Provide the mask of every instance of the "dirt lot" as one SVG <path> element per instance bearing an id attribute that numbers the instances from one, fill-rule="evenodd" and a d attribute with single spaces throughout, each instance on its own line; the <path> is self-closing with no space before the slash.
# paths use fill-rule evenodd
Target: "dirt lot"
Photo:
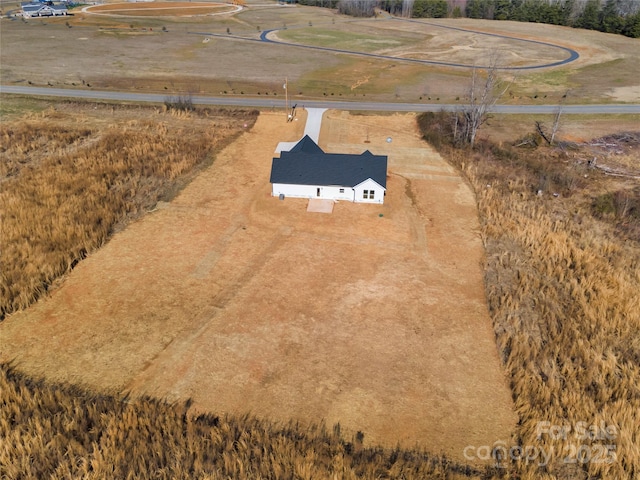
<path id="1" fill-rule="evenodd" d="M 304 119 L 287 125 L 282 114 L 264 113 L 254 128 L 228 149 L 171 204 L 160 204 L 152 214 L 115 236 L 105 248 L 81 263 L 51 297 L 1 323 L 2 359 L 13 359 L 30 373 L 114 391 L 130 390 L 173 399 L 193 398 L 195 410 L 256 414 L 269 419 L 338 422 L 349 432 L 364 431 L 366 442 L 417 444 L 461 459 L 463 446 L 507 442 L 516 422 L 485 305 L 481 266 L 483 253 L 472 195 L 464 183 L 416 134 L 412 116 L 371 117 L 328 112 L 320 140 L 326 150 L 359 153 L 366 149 L 390 156 L 389 190 L 384 207 L 338 203 L 331 214 L 307 213 L 305 201 L 271 199 L 267 175 L 277 142 L 298 139 Z M 506 100 L 521 103 L 554 103 L 569 90 L 568 102 L 637 101 L 639 70 L 637 40 L 552 26 L 464 20 L 438 20 L 429 28 L 340 17 L 324 9 L 254 7 L 238 15 L 213 18 L 115 18 L 81 14 L 63 19 L 23 21 L 2 19 L 2 83 L 208 94 L 282 96 L 282 79 L 288 77 L 292 97 L 440 102 L 464 98 L 469 76 L 467 71 L 365 59 L 234 39 L 234 35 L 255 39 L 268 28 L 301 27 L 294 36 L 314 35 L 321 24 L 338 38 L 353 32 L 381 38 L 380 53 L 465 62 L 482 54 L 483 36 L 438 28 L 437 24 L 501 33 L 568 46 L 580 52 L 580 60 L 568 66 L 518 74 Z M 543 46 L 538 52 L 491 40 L 491 48 L 504 48 L 516 64 L 558 54 Z M 504 127 L 505 136 L 515 129 L 511 120 Z M 389 40 L 403 41 L 396 49 L 388 46 Z"/>
<path id="2" fill-rule="evenodd" d="M 481 265 L 483 255 L 474 200 L 468 187 L 453 170 L 418 137 L 412 115 L 357 116 L 332 111 L 326 113 L 319 144 L 328 151 L 361 152 L 366 149 L 389 156 L 388 192 L 384 206 L 337 203 L 332 214 L 306 212 L 306 200 L 272 198 L 268 181 L 271 157 L 278 142 L 300 138 L 304 120 L 286 124 L 284 114 L 262 114 L 254 128 L 239 139 L 170 204 L 159 204 L 154 212 L 116 235 L 105 247 L 82 262 L 50 297 L 1 323 L 2 360 L 11 359 L 29 372 L 100 389 L 145 393 L 174 400 L 192 397 L 195 409 L 219 412 L 248 412 L 278 421 L 289 420 L 339 422 L 346 432 L 364 431 L 366 443 L 420 445 L 461 458 L 465 445 L 490 445 L 500 439 L 508 441 L 516 421 L 485 304 Z"/>

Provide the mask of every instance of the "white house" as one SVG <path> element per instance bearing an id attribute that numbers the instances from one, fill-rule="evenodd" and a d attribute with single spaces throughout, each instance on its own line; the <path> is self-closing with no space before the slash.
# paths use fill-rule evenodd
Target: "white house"
<path id="1" fill-rule="evenodd" d="M 34 2 L 30 3 L 22 3 L 21 6 L 23 17 L 29 18 L 33 17 L 56 16 L 66 16 L 68 12 L 67 6 L 63 4 L 54 4 L 50 1 L 45 3 Z"/>
<path id="2" fill-rule="evenodd" d="M 365 203 L 383 204 L 386 190 L 387 156 L 372 155 L 368 150 L 359 155 L 347 154 L 327 154 L 308 136 L 304 136 L 290 151 L 282 151 L 279 158 L 273 158 L 270 181 L 272 185 L 272 196 L 340 200 Z"/>

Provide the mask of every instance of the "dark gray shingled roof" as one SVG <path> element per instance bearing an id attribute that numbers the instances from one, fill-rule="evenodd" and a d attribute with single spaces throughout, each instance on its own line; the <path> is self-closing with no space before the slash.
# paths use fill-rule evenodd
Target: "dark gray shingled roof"
<path id="1" fill-rule="evenodd" d="M 284 153 L 297 152 L 301 152 L 313 154 L 321 154 L 325 152 L 307 135 L 305 135 L 292 149 L 287 152 L 282 152 Z"/>
<path id="2" fill-rule="evenodd" d="M 272 183 L 307 185 L 319 185 L 353 187 L 370 178 L 386 189 L 387 156 L 374 155 L 368 150 L 359 155 L 349 154 L 326 154 L 310 137 L 306 136 L 288 152 L 281 152 L 280 158 L 273 158 L 270 181 Z"/>

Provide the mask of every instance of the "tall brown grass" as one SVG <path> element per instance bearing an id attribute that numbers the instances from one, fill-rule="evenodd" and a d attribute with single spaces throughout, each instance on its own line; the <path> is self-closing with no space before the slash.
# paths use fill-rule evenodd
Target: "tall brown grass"
<path id="1" fill-rule="evenodd" d="M 241 416 L 189 415 L 189 403 L 169 404 L 157 399 L 117 397 L 94 394 L 69 385 L 49 384 L 25 377 L 7 364 L 0 364 L 0 478 L 7 479 L 186 479 L 376 479 L 383 478 L 428 479 L 495 478 L 492 469 L 480 469 L 458 464 L 444 457 L 435 456 L 416 450 L 364 448 L 357 438 L 347 440 L 341 435 L 339 425 L 329 430 L 323 425 L 303 426 L 294 422 L 278 425 L 247 415 Z"/>
<path id="2" fill-rule="evenodd" d="M 252 478 L 416 478 L 507 478 L 634 479 L 640 472 L 640 243 L 627 233 L 622 235 L 616 223 L 593 207 L 607 180 L 590 171 L 586 181 L 584 166 L 558 160 L 557 152 L 547 149 L 525 152 L 484 143 L 474 152 L 450 149 L 436 117 L 423 116 L 420 124 L 426 136 L 431 135 L 444 156 L 461 169 L 476 193 L 486 254 L 486 292 L 501 357 L 509 376 L 519 421 L 516 439 L 521 447 L 544 448 L 551 460 L 545 465 L 505 459 L 501 469 L 471 467 L 415 450 L 364 448 L 357 437 L 346 441 L 337 427 L 330 431 L 323 426 L 277 425 L 251 417 L 190 416 L 187 404 L 169 405 L 158 400 L 109 397 L 62 385 L 51 385 L 25 377 L 7 365 L 0 366 L 0 478 Z M 156 188 L 212 157 L 215 148 L 234 136 L 233 121 L 226 136 L 203 132 L 204 140 L 187 123 L 205 121 L 185 114 L 154 113 L 159 117 L 114 124 L 104 131 L 75 123 L 63 131 L 46 127 L 61 119 L 52 113 L 26 121 L 36 127 L 22 131 L 17 124 L 2 125 L 2 215 L 2 301 L 14 309 L 30 303 L 63 271 L 106 239 L 118 222 L 151 206 L 162 190 Z M 574 429 L 580 425 L 615 427 L 615 434 L 606 440 L 577 438 Z M 572 448 L 586 446 L 591 456 L 605 443 L 616 448 L 610 463 L 578 456 Z M 539 432 L 540 422 L 572 428 L 563 439 Z M 184 160 L 184 149 L 200 153 L 189 160 Z M 598 181 L 598 192 L 589 190 L 593 180 Z M 8 258 L 18 266 L 5 269 Z"/>
<path id="3" fill-rule="evenodd" d="M 439 145 L 441 152 L 464 173 L 476 194 L 486 252 L 486 293 L 495 330 L 497 345 L 510 378 L 514 402 L 520 419 L 517 432 L 520 445 L 554 450 L 547 466 L 517 462 L 512 466 L 525 478 L 634 479 L 640 475 L 640 238 L 622 234 L 615 223 L 593 214 L 592 201 L 603 188 L 616 189 L 615 180 L 593 171 L 564 152 L 549 148 L 526 151 L 484 143 L 476 151 L 456 150 L 443 141 Z M 419 124 L 426 137 L 443 133 L 443 118 L 432 114 L 420 116 Z M 554 435 L 541 428 L 541 422 L 565 427 L 566 435 Z M 615 453 L 600 463 L 602 448 L 610 444 Z M 605 438 L 585 438 L 580 429 L 585 427 Z M 616 432 L 607 436 L 601 427 L 614 427 Z M 541 186 L 540 178 L 549 180 Z"/>
<path id="4" fill-rule="evenodd" d="M 168 404 L 157 399 L 120 397 L 97 394 L 69 385 L 51 384 L 26 377 L 5 363 L 0 366 L 0 478 L 7 479 L 268 479 L 369 479 L 387 478 L 426 479 L 498 478 L 492 467 L 477 468 L 419 450 L 364 448 L 361 434 L 345 440 L 338 424 L 329 430 L 323 425 L 275 424 L 249 416 L 192 415 L 188 404 Z M 114 229 L 141 214 L 189 179 L 189 173 L 213 160 L 214 153 L 255 120 L 255 113 L 161 111 L 98 106 L 98 116 L 82 106 L 75 105 L 4 123 L 0 128 L 0 173 L 2 221 L 1 253 L 2 267 L 1 289 L 2 315 L 27 306 L 45 292 L 54 281 L 109 238 Z"/>
<path id="5" fill-rule="evenodd" d="M 104 243 L 118 226 L 142 214 L 160 199 L 172 194 L 193 170 L 212 161 L 215 153 L 256 120 L 256 112 L 211 111 L 199 112 L 159 112 L 151 108 L 131 111 L 102 106 L 94 111 L 86 107 L 76 106 L 64 112 L 52 110 L 0 124 L 0 207 L 2 226 L 0 238 L 0 317 L 30 305 L 46 292 L 56 279 L 72 268 L 88 254 Z"/>

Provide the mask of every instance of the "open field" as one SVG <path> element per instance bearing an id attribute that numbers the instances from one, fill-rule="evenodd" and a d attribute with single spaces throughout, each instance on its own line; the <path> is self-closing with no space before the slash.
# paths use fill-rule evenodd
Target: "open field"
<path id="1" fill-rule="evenodd" d="M 331 111 L 319 143 L 328 150 L 388 152 L 391 162 L 387 204 L 375 207 L 338 204 L 331 215 L 306 213 L 304 201 L 271 199 L 264 179 L 275 143 L 299 138 L 301 121 L 286 125 L 275 112 L 264 112 L 254 128 L 231 145 L 175 199 L 170 194 L 150 214 L 117 234 L 104 247 L 82 261 L 36 305 L 0 322 L 0 360 L 13 359 L 25 373 L 90 387 L 89 410 L 95 409 L 90 397 L 105 391 L 147 393 L 171 400 L 193 399 L 191 414 L 206 411 L 256 414 L 237 424 L 208 418 L 228 434 L 190 420 L 180 411 L 142 402 L 142 414 L 115 401 L 116 417 L 97 415 L 107 433 L 98 449 L 93 447 L 95 430 L 76 432 L 89 445 L 73 466 L 99 465 L 101 451 L 113 455 L 104 463 L 123 462 L 134 448 L 115 448 L 131 424 L 186 433 L 194 443 L 214 441 L 225 472 L 238 477 L 254 450 L 267 465 L 268 439 L 303 438 L 298 429 L 276 434 L 261 421 L 340 423 L 346 438 L 360 438 L 367 445 L 417 444 L 457 459 L 468 444 L 533 447 L 551 454 L 546 464 L 505 461 L 504 477 L 537 479 L 636 478 L 640 469 L 639 434 L 640 290 L 638 147 L 606 147 L 612 133 L 637 130 L 638 116 L 563 117 L 560 133 L 563 148 L 511 149 L 530 133 L 537 117 L 495 117 L 483 129 L 475 152 L 441 149 L 453 168 L 422 141 L 410 115 L 363 116 Z M 266 28 L 282 39 L 322 45 L 353 40 L 362 51 L 421 56 L 437 55 L 462 61 L 482 56 L 481 36 L 421 26 L 397 28 L 393 22 L 347 19 L 322 9 L 273 7 L 217 18 L 103 18 L 94 14 L 28 22 L 0 19 L 2 83 L 28 83 L 179 93 L 282 96 L 282 78 L 287 76 L 294 99 L 326 97 L 463 102 L 469 74 L 465 69 L 420 66 L 253 42 Z M 568 91 L 567 102 L 637 102 L 640 92 L 639 40 L 542 25 L 464 20 L 431 22 L 554 42 L 580 51 L 580 59 L 570 65 L 517 74 L 506 102 L 555 103 Z M 305 459 L 282 446 L 288 465 L 275 467 L 303 478 L 319 478 L 329 472 L 353 478 L 351 448 L 387 463 L 386 456 L 331 440 L 310 426 L 325 450 L 295 441 Z M 82 145 L 96 131 L 113 126 L 163 133 L 152 119 L 113 120 L 101 110 L 96 117 L 80 106 L 70 112 L 82 126 L 55 137 L 65 118 L 55 113 L 56 128 L 37 124 L 47 142 L 26 146 L 39 165 L 58 141 Z M 45 414 L 54 402 L 45 387 L 23 397 L 45 400 L 43 419 L 31 420 L 16 402 L 0 429 L 12 433 L 12 418 L 36 430 L 32 445 L 41 445 L 50 417 L 73 438 L 76 423 Z M 2 103 L 3 123 L 25 108 L 40 111 L 42 102 L 20 99 Z M 574 428 L 579 425 L 616 430 L 609 438 L 579 438 Z M 568 440 L 538 433 L 540 422 L 572 428 Z M 66 445 L 58 436 L 39 453 L 56 444 L 61 455 L 81 454 L 75 438 Z M 404 474 L 390 464 L 368 470 L 371 478 Z M 179 421 L 160 428 L 143 412 L 160 412 Z M 628 173 L 615 178 L 588 164 L 596 156 L 598 163 Z M 19 441 L 9 453 L 34 466 Z M 34 383 L 18 379 L 6 385 L 28 391 Z M 600 137 L 605 147 L 573 145 Z M 553 51 L 521 52 L 532 58 L 554 55 Z M 330 470 L 312 470 L 332 456 Z M 449 478 L 439 464 L 433 478 Z M 408 478 L 429 478 L 432 473 L 404 475 Z M 141 459 L 155 459 L 155 445 Z M 247 440 L 256 427 L 258 443 Z M 503 44 L 508 58 L 513 43 Z M 187 115 L 181 122 L 200 122 Z"/>
<path id="2" fill-rule="evenodd" d="M 233 7 L 227 4 L 219 4 L 208 2 L 163 2 L 133 3 L 114 3 L 102 4 L 83 8 L 83 13 L 96 14 L 103 14 L 133 16 L 174 16 L 178 17 L 194 15 L 204 15 L 228 13 L 234 11 Z"/>
<path id="3" fill-rule="evenodd" d="M 383 207 L 338 203 L 331 215 L 307 213 L 305 200 L 270 198 L 268 179 L 271 157 L 278 141 L 299 138 L 303 121 L 286 124 L 282 115 L 262 113 L 254 129 L 229 147 L 171 203 L 160 203 L 155 212 L 117 234 L 102 249 L 81 262 L 50 297 L 0 323 L 0 333 L 5 341 L 2 359 L 14 359 L 24 370 L 105 390 L 128 390 L 170 399 L 193 398 L 195 410 L 253 414 L 270 420 L 340 423 L 346 432 L 364 431 L 366 444 L 419 445 L 460 459 L 464 446 L 509 438 L 514 424 L 508 391 L 501 370 L 486 309 L 479 265 L 482 257 L 473 197 L 461 179 L 417 137 L 413 116 L 362 117 L 331 113 L 319 143 L 330 151 L 356 152 L 367 149 L 390 156 L 389 194 Z M 40 344 L 43 337 L 55 339 L 46 350 Z M 395 143 L 385 143 L 390 134 Z"/>
<path id="4" fill-rule="evenodd" d="M 420 119 L 427 136 L 441 140 L 441 151 L 466 174 L 476 192 L 486 253 L 485 284 L 499 349 L 511 379 L 511 387 L 519 418 L 517 433 L 521 445 L 552 454 L 543 469 L 535 462 L 521 462 L 518 467 L 533 478 L 636 478 L 640 467 L 639 436 L 640 334 L 640 201 L 640 146 L 637 116 L 606 125 L 600 119 L 568 120 L 564 134 L 559 136 L 557 146 L 512 147 L 523 144 L 523 133 L 485 130 L 501 141 L 481 143 L 474 153 L 448 148 L 438 116 L 427 114 Z M 560 435 L 549 434 L 544 425 L 555 425 L 563 429 Z M 604 174 L 600 167 L 615 170 L 615 175 Z"/>
<path id="5" fill-rule="evenodd" d="M 120 108 L 112 106 L 95 106 L 93 111 L 70 104 L 64 104 L 26 116 L 15 122 L 3 122 L 0 131 L 2 141 L 0 171 L 0 205 L 3 213 L 0 258 L 3 266 L 0 284 L 0 317 L 31 304 L 48 290 L 56 280 L 86 256 L 101 246 L 115 230 L 141 215 L 161 198 L 167 199 L 199 168 L 210 163 L 214 154 L 254 121 L 257 112 L 208 111 L 202 117 L 182 118 L 180 112 L 164 112 L 151 108 Z M 155 117 L 152 122 L 146 118 L 150 113 Z"/>
<path id="6" fill-rule="evenodd" d="M 124 478 L 163 480 L 223 479 L 252 480 L 263 478 L 279 478 L 307 480 L 338 478 L 346 480 L 376 480 L 383 477 L 411 480 L 443 479 L 452 480 L 486 480 L 503 478 L 492 468 L 473 467 L 417 449 L 363 447 L 360 435 L 347 437 L 338 425 L 302 425 L 292 421 L 281 425 L 247 415 L 203 415 L 196 417 L 186 414 L 188 402 L 169 404 L 157 399 L 127 399 L 97 394 L 71 386 L 38 381 L 21 374 L 5 364 L 0 364 L 0 388 L 3 404 L 0 414 L 0 473 L 4 478 L 77 478 L 101 480 L 120 480 Z"/>
<path id="7" fill-rule="evenodd" d="M 640 65 L 637 40 L 594 32 L 546 25 L 452 19 L 412 22 L 390 19 L 356 19 L 338 15 L 329 10 L 307 7 L 260 6 L 249 3 L 250 7 L 237 14 L 183 18 L 169 15 L 158 18 L 121 17 L 96 15 L 75 10 L 73 17 L 22 21 L 3 18 L 0 34 L 3 46 L 0 56 L 3 83 L 17 83 L 177 93 L 247 95 L 282 95 L 281 83 L 286 76 L 295 99 L 334 97 L 352 99 L 442 102 L 464 101 L 469 75 L 468 70 L 406 63 L 401 58 L 454 62 L 470 65 L 486 62 L 492 52 L 499 52 L 505 66 L 523 66 L 561 60 L 567 53 L 542 44 L 526 43 L 519 39 L 549 42 L 577 50 L 581 57 L 571 64 L 547 69 L 517 72 L 507 101 L 525 103 L 555 103 L 569 90 L 568 101 L 573 103 L 623 101 L 636 102 L 640 94 Z M 321 46 L 341 46 L 349 50 L 393 56 L 399 60 L 367 58 L 258 42 L 261 31 L 280 29 L 272 34 L 283 40 Z M 483 33 L 498 33 L 516 38 L 508 39 L 488 36 Z M 154 8 L 160 8 L 163 2 L 153 2 Z M 444 27 L 470 29 L 474 33 Z"/>
<path id="8" fill-rule="evenodd" d="M 525 40 L 487 35 L 481 31 L 449 30 L 446 24 L 436 24 L 417 20 L 411 21 L 400 19 L 380 20 L 364 22 L 352 22 L 331 25 L 332 30 L 328 30 L 324 27 L 291 28 L 277 31 L 277 37 L 295 43 L 320 46 L 359 52 L 375 53 L 399 59 L 414 59 L 468 65 L 487 65 L 489 61 L 489 52 L 499 52 L 501 66 L 512 68 L 540 65 L 559 61 L 567 57 L 567 52 L 551 45 L 533 44 Z"/>

